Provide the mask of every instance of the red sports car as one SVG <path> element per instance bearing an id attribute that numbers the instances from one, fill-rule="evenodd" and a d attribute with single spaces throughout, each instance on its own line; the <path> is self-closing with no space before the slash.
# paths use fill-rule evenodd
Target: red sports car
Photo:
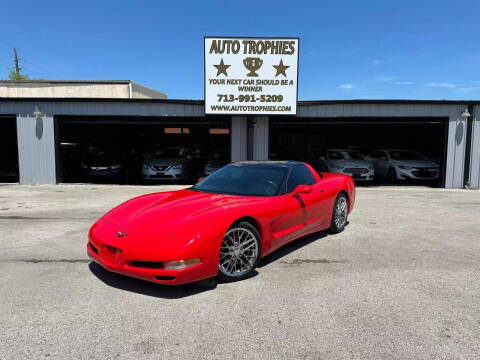
<path id="1" fill-rule="evenodd" d="M 355 186 L 351 177 L 345 175 L 325 173 L 319 174 L 308 164 L 295 161 L 243 161 L 227 165 L 187 189 L 149 194 L 132 199 L 118 206 L 99 219 L 90 229 L 87 250 L 89 256 L 100 265 L 110 271 L 162 284 L 183 284 L 215 276 L 224 281 L 232 281 L 246 278 L 252 273 L 262 257 L 290 242 L 308 234 L 329 228 L 332 233 L 342 232 L 347 223 L 348 213 L 352 210 L 355 199 Z"/>

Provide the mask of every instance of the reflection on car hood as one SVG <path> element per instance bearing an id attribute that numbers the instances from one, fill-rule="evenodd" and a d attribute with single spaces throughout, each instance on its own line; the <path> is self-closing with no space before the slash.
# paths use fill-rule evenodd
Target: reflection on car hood
<path id="1" fill-rule="evenodd" d="M 143 160 L 143 163 L 147 165 L 154 166 L 169 166 L 177 164 L 181 164 L 185 162 L 185 159 L 181 158 L 168 159 L 164 159 L 160 158 L 161 159 L 149 158 L 151 159 L 147 159 Z"/>
<path id="2" fill-rule="evenodd" d="M 392 163 L 397 166 L 400 165 L 412 167 L 434 167 L 438 168 L 439 166 L 438 164 L 432 161 L 428 160 L 423 160 L 419 159 L 421 160 L 392 160 Z"/>
<path id="3" fill-rule="evenodd" d="M 364 160 L 344 159 L 340 160 L 330 160 L 328 161 L 329 165 L 335 165 L 340 167 L 359 168 L 368 168 L 370 165 L 370 163 Z"/>

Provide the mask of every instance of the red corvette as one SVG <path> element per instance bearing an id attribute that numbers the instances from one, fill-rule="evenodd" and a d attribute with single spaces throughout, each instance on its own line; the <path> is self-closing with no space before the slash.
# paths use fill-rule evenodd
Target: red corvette
<path id="1" fill-rule="evenodd" d="M 199 182 L 193 187 L 182 190 L 149 194 L 132 199 L 118 206 L 99 219 L 90 229 L 87 250 L 89 256 L 107 270 L 162 284 L 182 284 L 216 276 L 223 281 L 233 281 L 248 277 L 254 270 L 261 258 L 289 242 L 311 233 L 328 228 L 334 233 L 342 232 L 347 223 L 347 217 L 355 202 L 355 186 L 353 180 L 345 175 L 325 173 L 319 174 L 307 163 L 292 161 L 245 161 L 227 165 Z"/>

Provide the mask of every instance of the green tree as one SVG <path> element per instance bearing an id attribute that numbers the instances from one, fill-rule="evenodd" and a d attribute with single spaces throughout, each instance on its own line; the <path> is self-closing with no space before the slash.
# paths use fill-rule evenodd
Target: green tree
<path id="1" fill-rule="evenodd" d="M 12 80 L 29 80 L 28 75 L 22 74 L 11 69 L 9 69 L 9 79 Z"/>
<path id="2" fill-rule="evenodd" d="M 28 80 L 28 76 L 24 74 L 19 73 L 22 69 L 19 64 L 20 59 L 19 59 L 16 48 L 14 48 L 14 56 L 15 70 L 11 69 L 9 69 L 9 79 L 12 80 Z"/>

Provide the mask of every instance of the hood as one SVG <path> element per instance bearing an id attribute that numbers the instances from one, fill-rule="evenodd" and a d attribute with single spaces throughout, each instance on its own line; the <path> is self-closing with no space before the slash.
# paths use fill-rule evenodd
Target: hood
<path id="1" fill-rule="evenodd" d="M 421 160 L 392 160 L 393 165 L 402 165 L 410 167 L 415 167 L 426 168 L 424 167 L 433 168 L 438 168 L 439 166 L 438 164 L 430 160 L 425 159 L 425 160 L 419 159 Z"/>
<path id="2" fill-rule="evenodd" d="M 118 206 L 103 216 L 102 219 L 118 227 L 118 231 L 125 232 L 133 236 L 144 239 L 151 238 L 153 234 L 162 234 L 161 238 L 174 238 L 180 234 L 197 232 L 213 223 L 215 218 L 214 212 L 222 211 L 222 217 L 228 216 L 224 211 L 256 202 L 267 201 L 263 198 L 251 198 L 229 195 L 205 193 L 185 189 L 182 190 L 144 195 L 130 200 Z"/>
<path id="3" fill-rule="evenodd" d="M 330 160 L 328 161 L 329 165 L 335 165 L 343 167 L 356 168 L 369 168 L 371 165 L 368 161 L 364 160 L 344 159 L 340 160 Z"/>
<path id="4" fill-rule="evenodd" d="M 143 160 L 143 163 L 150 166 L 170 166 L 178 164 L 183 164 L 186 160 L 182 158 L 175 158 L 171 159 L 169 158 L 162 159 L 164 158 L 157 159 L 153 158 L 149 158 L 151 159 L 147 159 Z"/>

